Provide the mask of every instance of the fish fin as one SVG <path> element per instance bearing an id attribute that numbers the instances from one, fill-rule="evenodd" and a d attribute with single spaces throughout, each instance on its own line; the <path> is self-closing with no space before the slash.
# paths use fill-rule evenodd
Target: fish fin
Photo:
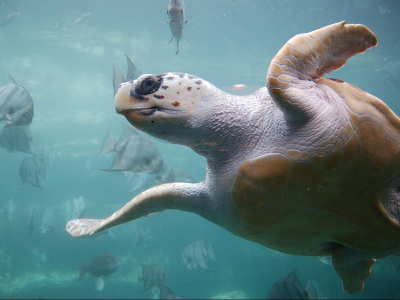
<path id="1" fill-rule="evenodd" d="M 176 55 L 178 55 L 179 51 L 179 40 L 177 43 L 177 50 L 175 54 Z"/>
<path id="2" fill-rule="evenodd" d="M 132 81 L 140 77 L 141 73 L 142 72 L 138 71 L 135 65 L 129 57 L 125 54 L 128 66 L 127 75 L 126 81 Z"/>
<path id="3" fill-rule="evenodd" d="M 86 267 L 79 264 L 78 263 L 80 272 L 78 280 L 80 281 L 88 271 Z"/>
<path id="4" fill-rule="evenodd" d="M 116 144 L 116 140 L 111 130 L 109 130 L 102 144 L 101 150 L 99 151 L 98 155 L 104 155 L 113 151 Z"/>
<path id="5" fill-rule="evenodd" d="M 183 38 L 190 43 L 191 43 L 186 37 L 182 35 Z"/>
<path id="6" fill-rule="evenodd" d="M 174 36 L 172 36 L 168 43 L 169 45 L 171 43 L 174 38 Z"/>
<path id="7" fill-rule="evenodd" d="M 126 81 L 120 70 L 115 66 L 113 66 L 113 78 L 114 96 L 117 92 L 120 84 Z"/>
<path id="8" fill-rule="evenodd" d="M 336 271 L 341 278 L 344 291 L 347 294 L 352 294 L 358 292 L 362 290 L 364 286 L 364 281 L 369 277 L 371 273 L 371 269 L 374 264 L 376 260 L 367 256 L 367 254 L 357 250 L 343 246 L 340 247 L 332 251 L 332 263 Z"/>
<path id="9" fill-rule="evenodd" d="M 207 251 L 208 253 L 208 257 L 209 257 L 216 262 L 217 261 L 216 256 L 215 249 L 213 245 L 214 244 L 210 244 Z"/>
<path id="10" fill-rule="evenodd" d="M 306 296 L 307 296 L 306 299 L 322 299 L 318 297 L 320 296 L 318 293 L 317 284 L 315 281 L 311 280 L 310 279 L 307 283 L 305 290 Z"/>
<path id="11" fill-rule="evenodd" d="M 104 288 L 104 281 L 103 277 L 98 277 L 96 280 L 96 284 L 95 284 L 97 292 L 98 291 L 102 291 Z"/>
<path id="12" fill-rule="evenodd" d="M 12 75 L 9 75 L 9 79 L 7 85 L 18 85 L 15 80 L 10 76 Z"/>
<path id="13" fill-rule="evenodd" d="M 4 120 L 11 121 L 12 120 L 12 116 L 9 114 L 4 114 L 3 117 Z"/>
<path id="14" fill-rule="evenodd" d="M 187 20 L 189 21 L 185 21 L 185 24 L 196 21 L 194 20 Z"/>

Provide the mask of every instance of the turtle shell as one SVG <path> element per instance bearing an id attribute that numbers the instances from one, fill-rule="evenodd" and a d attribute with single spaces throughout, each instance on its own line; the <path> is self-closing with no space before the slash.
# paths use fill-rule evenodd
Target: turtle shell
<path id="1" fill-rule="evenodd" d="M 283 153 L 269 154 L 244 162 L 237 173 L 232 190 L 235 216 L 239 226 L 238 234 L 269 247 L 286 253 L 304 255 L 321 255 L 326 243 L 337 243 L 363 251 L 382 251 L 399 246 L 400 233 L 398 200 L 400 196 L 400 119 L 379 99 L 350 84 L 337 80 L 319 78 L 318 83 L 328 86 L 344 101 L 349 120 L 347 128 L 334 132 L 328 140 L 322 141 L 319 150 L 313 149 L 313 154 L 307 151 L 289 150 Z"/>

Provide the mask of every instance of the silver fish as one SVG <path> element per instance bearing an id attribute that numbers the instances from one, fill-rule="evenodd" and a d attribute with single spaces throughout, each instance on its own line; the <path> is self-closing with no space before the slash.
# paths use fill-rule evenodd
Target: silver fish
<path id="1" fill-rule="evenodd" d="M 130 58 L 125 54 L 128 66 L 126 80 L 119 69 L 115 66 L 114 67 L 113 82 L 114 92 L 114 96 L 117 92 L 120 84 L 127 81 L 132 81 L 136 79 L 141 76 L 141 73 L 136 67 Z"/>
<path id="2" fill-rule="evenodd" d="M 34 213 L 36 209 L 36 205 L 31 212 L 31 213 L 28 223 L 27 228 L 27 232 L 29 235 L 33 235 L 34 233 L 36 224 L 35 223 Z"/>
<path id="3" fill-rule="evenodd" d="M 0 87 L 0 122 L 4 123 L 8 126 L 15 125 L 22 126 L 29 125 L 33 119 L 34 113 L 33 101 L 30 95 L 26 89 L 16 83 L 14 79 L 10 75 L 8 82 L 5 86 Z"/>
<path id="4" fill-rule="evenodd" d="M 36 187 L 42 188 L 40 184 L 39 171 L 35 156 L 28 156 L 26 157 L 25 157 L 20 166 L 19 171 L 20 178 L 21 178 L 23 182 L 26 182 Z"/>
<path id="5" fill-rule="evenodd" d="M 149 265 L 143 265 L 142 268 L 142 276 L 139 281 L 143 284 L 143 293 L 154 286 L 158 286 L 161 283 L 163 283 L 167 275 L 163 268 L 159 265 L 153 264 Z"/>
<path id="6" fill-rule="evenodd" d="M 174 37 L 177 44 L 177 50 L 175 54 L 176 56 L 179 52 L 179 42 L 182 37 L 184 37 L 183 35 L 184 25 L 190 21 L 185 21 L 185 10 L 184 1 L 182 0 L 169 0 L 169 2 L 167 12 L 168 17 L 169 21 L 167 22 L 169 25 L 172 35 L 173 35 L 169 42 L 170 44 Z"/>
<path id="7" fill-rule="evenodd" d="M 0 131 L 0 147 L 1 147 L 11 152 L 17 151 L 32 154 L 31 147 L 32 139 L 29 133 L 29 129 L 27 127 L 15 126 L 5 127 Z"/>
<path id="8" fill-rule="evenodd" d="M 159 284 L 160 292 L 160 299 L 184 299 L 178 296 L 169 289 L 169 288 L 162 284 Z"/>
<path id="9" fill-rule="evenodd" d="M 318 293 L 312 281 L 308 282 L 306 289 L 304 289 L 297 277 L 296 274 L 297 269 L 294 269 L 285 279 L 277 281 L 272 287 L 270 291 L 267 296 L 267 299 L 318 299 Z"/>
<path id="10" fill-rule="evenodd" d="M 152 238 L 149 233 L 149 229 L 150 229 L 148 226 L 147 230 L 145 230 L 142 228 L 136 231 L 134 241 L 135 239 L 135 244 L 136 246 L 140 246 L 143 245 L 146 239 Z"/>
<path id="11" fill-rule="evenodd" d="M 85 21 L 91 14 L 92 13 L 86 13 L 84 14 L 80 17 L 74 21 L 74 22 L 69 25 L 69 28 L 76 25 L 81 23 Z"/>
<path id="12" fill-rule="evenodd" d="M 12 197 L 8 200 L 7 213 L 7 218 L 8 222 L 12 222 L 14 218 L 14 213 L 16 209 L 16 205 Z"/>
<path id="13" fill-rule="evenodd" d="M 15 12 L 11 14 L 6 16 L 6 17 L 1 20 L 0 21 L 0 27 L 10 23 L 11 22 L 19 15 L 21 14 L 17 12 Z"/>
<path id="14" fill-rule="evenodd" d="M 200 268 L 207 270 L 212 270 L 209 266 L 209 259 L 213 259 L 216 263 L 216 258 L 214 246 L 211 244 L 206 248 L 203 238 L 202 238 L 197 241 L 188 245 L 184 250 L 182 257 L 185 266 L 190 270 Z"/>
<path id="15" fill-rule="evenodd" d="M 185 170 L 178 168 L 171 168 L 168 164 L 164 163 L 164 170 L 157 174 L 140 174 L 130 173 L 128 179 L 132 184 L 132 189 L 129 191 L 136 191 L 136 190 L 148 188 L 166 183 L 177 182 L 182 182 L 193 183 L 198 181 L 189 173 Z"/>
<path id="16" fill-rule="evenodd" d="M 39 228 L 40 232 L 44 234 L 47 233 L 54 231 L 55 227 L 55 216 L 52 208 L 46 208 L 46 209 L 43 215 L 40 227 Z"/>
<path id="17" fill-rule="evenodd" d="M 73 219 L 77 219 L 82 218 L 86 210 L 86 206 L 85 201 L 83 196 L 81 196 L 79 197 L 74 199 L 73 202 L 73 208 L 72 217 Z"/>
<path id="18" fill-rule="evenodd" d="M 88 273 L 93 276 L 97 278 L 96 285 L 96 290 L 101 291 L 104 287 L 104 282 L 103 277 L 108 277 L 118 269 L 120 264 L 112 254 L 109 253 L 102 255 L 95 258 L 90 262 L 88 266 L 80 266 L 79 280 L 81 280 L 86 273 Z"/>
<path id="19" fill-rule="evenodd" d="M 162 171 L 164 167 L 164 164 L 162 156 L 155 144 L 149 139 L 142 136 L 132 127 L 124 124 L 124 130 L 117 142 L 110 130 L 103 142 L 99 155 L 103 155 L 114 151 L 115 152 L 113 164 L 109 169 L 102 169 L 102 171 L 132 171 L 136 173 L 158 173 Z"/>

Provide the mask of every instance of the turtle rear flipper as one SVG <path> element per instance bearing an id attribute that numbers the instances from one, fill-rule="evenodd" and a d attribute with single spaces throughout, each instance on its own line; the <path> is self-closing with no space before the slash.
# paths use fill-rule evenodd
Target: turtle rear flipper
<path id="1" fill-rule="evenodd" d="M 316 107 L 315 100 L 320 100 L 325 98 L 316 96 L 317 80 L 333 71 L 342 67 L 351 56 L 364 52 L 368 49 L 377 45 L 377 41 L 376 37 L 366 26 L 358 24 L 352 24 L 346 25 L 345 21 L 330 25 L 309 33 L 296 35 L 286 43 L 274 57 L 269 67 L 267 74 L 267 87 L 271 96 L 283 111 L 291 116 L 289 118 L 310 118 L 310 107 Z"/>
<path id="2" fill-rule="evenodd" d="M 340 247 L 332 251 L 332 262 L 335 269 L 338 274 L 341 278 L 344 292 L 348 294 L 352 294 L 358 292 L 362 290 L 364 286 L 364 281 L 369 277 L 371 273 L 371 269 L 374 264 L 376 260 L 372 258 L 368 257 L 366 253 L 350 248 L 344 246 L 340 246 Z"/>

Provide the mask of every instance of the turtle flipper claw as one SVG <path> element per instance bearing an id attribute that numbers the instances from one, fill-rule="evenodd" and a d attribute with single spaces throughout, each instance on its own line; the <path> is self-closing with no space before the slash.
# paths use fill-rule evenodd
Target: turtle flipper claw
<path id="1" fill-rule="evenodd" d="M 66 228 L 67 232 L 71 234 L 74 237 L 78 237 L 82 236 L 91 235 L 99 230 L 102 226 L 105 220 L 101 219 L 74 219 L 76 220 L 72 220 L 67 223 Z"/>

